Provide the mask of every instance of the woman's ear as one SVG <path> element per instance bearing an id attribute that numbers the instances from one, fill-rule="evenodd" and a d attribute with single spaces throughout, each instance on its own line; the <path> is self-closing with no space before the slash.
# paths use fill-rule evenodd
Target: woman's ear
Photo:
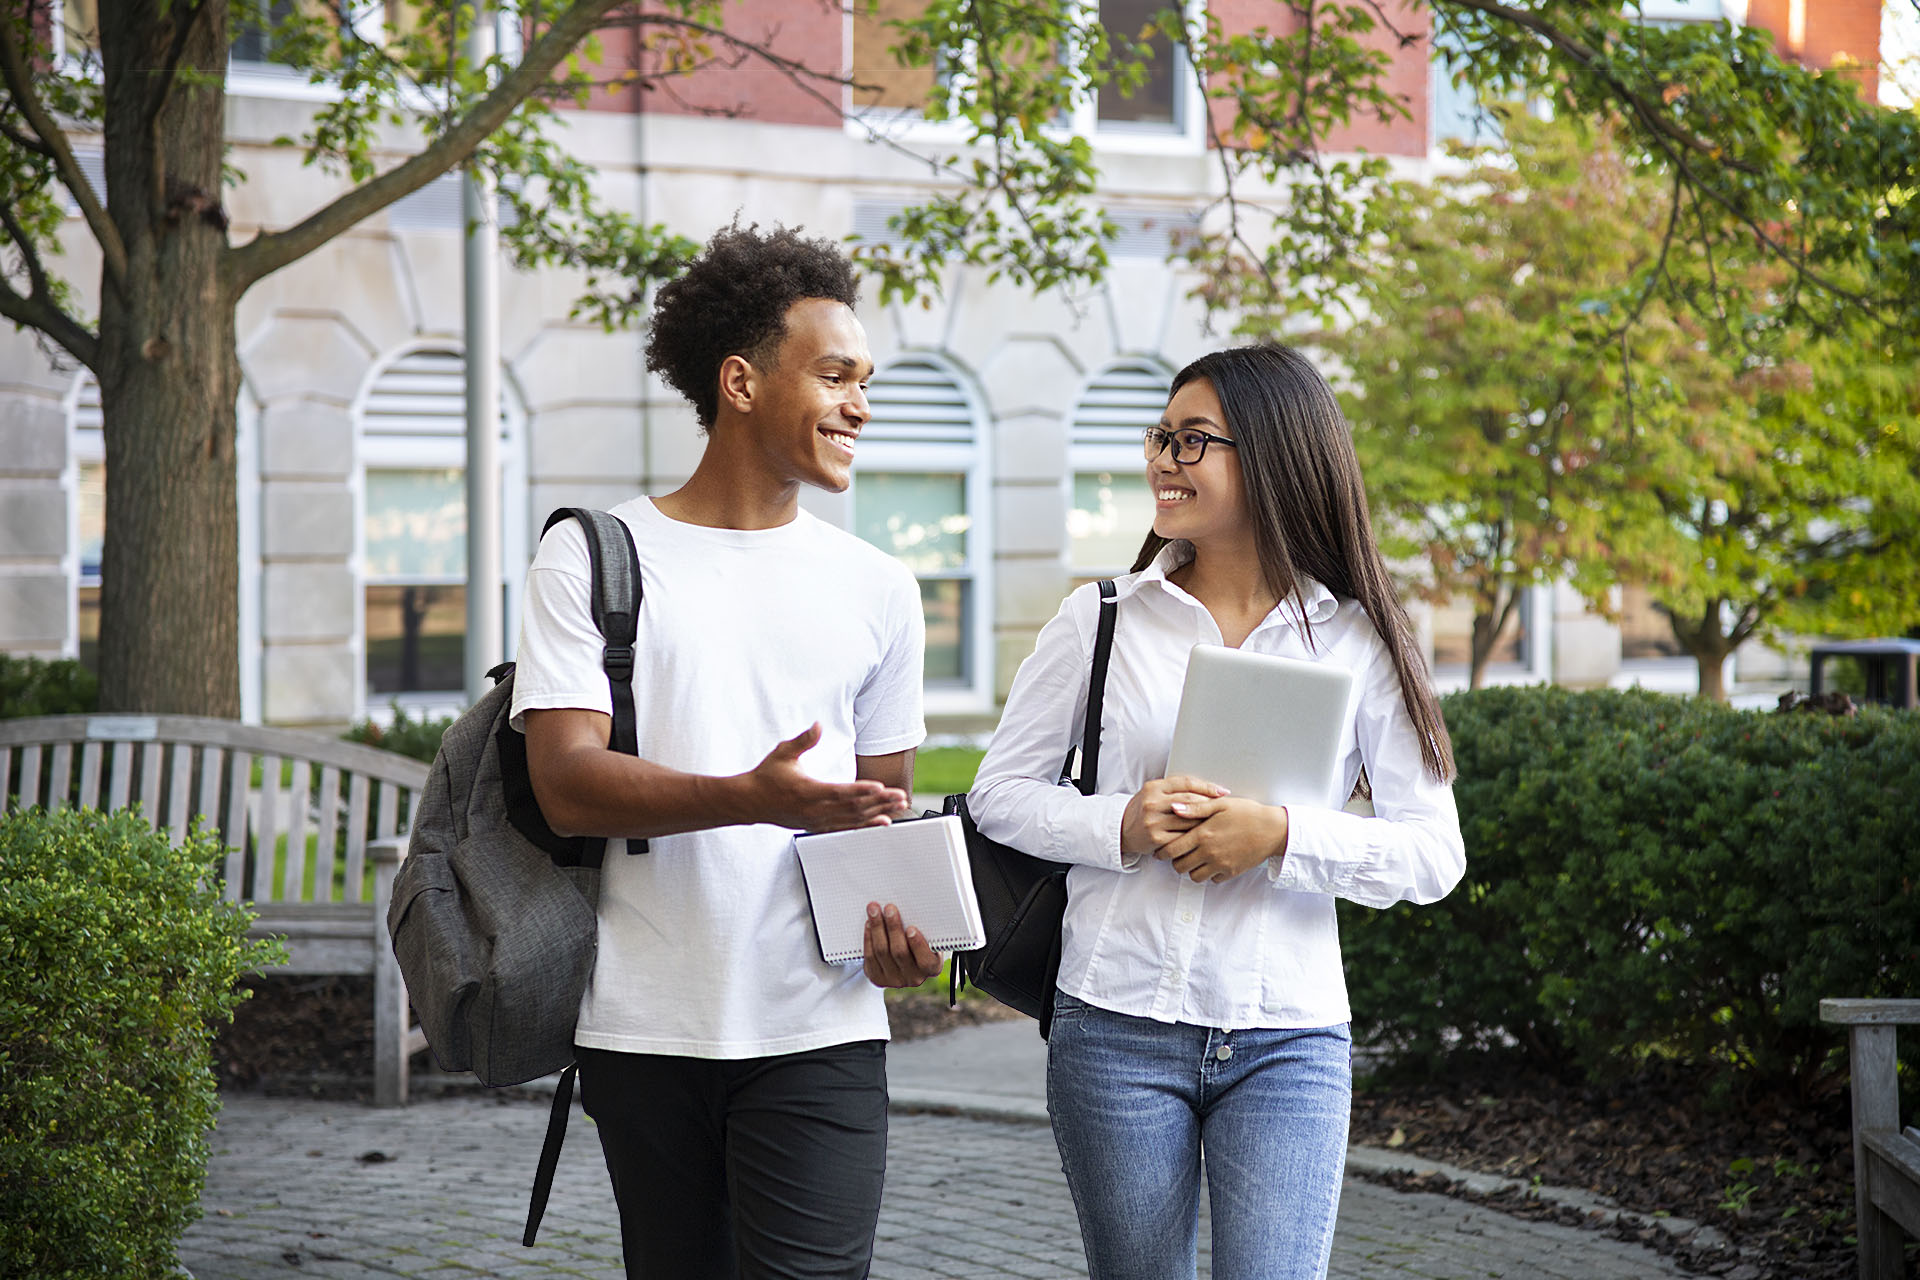
<path id="1" fill-rule="evenodd" d="M 736 354 L 727 357 L 720 366 L 718 382 L 720 401 L 737 412 L 743 414 L 751 411 L 755 380 L 753 365 L 743 356 Z"/>

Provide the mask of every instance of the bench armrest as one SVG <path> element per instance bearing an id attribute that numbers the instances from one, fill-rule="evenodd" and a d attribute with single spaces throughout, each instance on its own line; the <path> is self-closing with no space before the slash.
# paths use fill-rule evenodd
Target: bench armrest
<path id="1" fill-rule="evenodd" d="M 1920 999 L 1862 999 L 1828 998 L 1820 1000 L 1819 1015 L 1822 1021 L 1837 1025 L 1920 1025 Z"/>
<path id="2" fill-rule="evenodd" d="M 408 842 L 407 836 L 390 836 L 370 841 L 367 846 L 368 856 L 377 864 L 396 865 L 404 859 Z M 1920 1011 L 1920 1001 L 1910 1002 Z M 1920 1014 L 1916 1014 L 1916 1019 L 1920 1021 Z"/>

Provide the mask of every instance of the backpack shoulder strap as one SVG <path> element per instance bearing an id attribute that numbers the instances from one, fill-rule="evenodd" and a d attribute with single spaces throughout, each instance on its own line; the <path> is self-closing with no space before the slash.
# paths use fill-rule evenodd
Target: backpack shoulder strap
<path id="1" fill-rule="evenodd" d="M 1105 683 L 1112 647 L 1117 608 L 1117 589 L 1114 580 L 1106 579 L 1099 582 L 1101 601 L 1099 620 L 1093 656 L 1085 720 L 1081 739 L 1080 768 L 1076 785 L 1083 795 L 1093 795 L 1096 789 Z"/>
<path id="2" fill-rule="evenodd" d="M 604 640 L 602 664 L 609 680 L 613 709 L 613 724 L 609 748 L 628 755 L 637 755 L 637 725 L 631 683 L 634 666 L 637 617 L 643 594 L 637 552 L 625 522 L 607 512 L 583 508 L 561 508 L 549 517 L 542 535 L 563 519 L 573 518 L 582 526 L 588 548 L 593 581 L 591 605 L 593 619 Z"/>

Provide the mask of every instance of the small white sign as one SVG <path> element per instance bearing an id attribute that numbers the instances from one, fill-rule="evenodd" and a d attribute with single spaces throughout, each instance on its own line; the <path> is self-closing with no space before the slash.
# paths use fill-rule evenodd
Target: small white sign
<path id="1" fill-rule="evenodd" d="M 157 738 L 157 718 L 150 716 L 96 716 L 89 718 L 86 728 L 87 738 L 94 740 L 130 741 L 149 741 Z"/>

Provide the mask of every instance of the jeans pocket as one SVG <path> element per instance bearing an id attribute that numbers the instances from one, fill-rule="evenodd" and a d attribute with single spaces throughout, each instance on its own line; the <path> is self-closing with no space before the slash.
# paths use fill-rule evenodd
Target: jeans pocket
<path id="1" fill-rule="evenodd" d="M 1054 995 L 1053 1016 L 1053 1024 L 1057 1026 L 1063 1023 L 1076 1021 L 1086 1016 L 1094 1007 L 1056 987 Z"/>

